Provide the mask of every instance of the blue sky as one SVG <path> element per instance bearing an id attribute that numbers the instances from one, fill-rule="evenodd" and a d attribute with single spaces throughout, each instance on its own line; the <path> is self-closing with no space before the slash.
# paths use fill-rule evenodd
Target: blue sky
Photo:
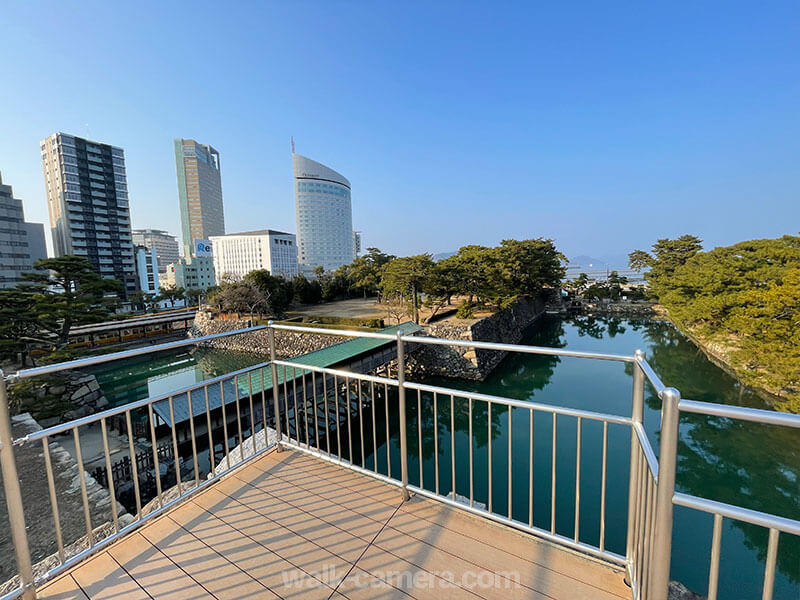
<path id="1" fill-rule="evenodd" d="M 363 231 L 364 243 L 398 254 L 449 251 L 467 243 L 494 244 L 505 238 L 552 237 L 567 255 L 620 256 L 662 237 L 694 232 L 712 246 L 800 230 L 800 10 L 798 2 L 576 3 L 248 2 L 5 2 L 3 9 L 3 41 L 0 47 L 0 172 L 24 203 L 29 220 L 48 222 L 38 140 L 60 130 L 125 148 L 133 225 L 180 231 L 172 138 L 189 136 L 220 150 L 227 229 L 232 232 L 265 227 L 295 231 L 289 139 L 293 134 L 298 152 L 333 167 L 352 181 L 354 226 Z"/>

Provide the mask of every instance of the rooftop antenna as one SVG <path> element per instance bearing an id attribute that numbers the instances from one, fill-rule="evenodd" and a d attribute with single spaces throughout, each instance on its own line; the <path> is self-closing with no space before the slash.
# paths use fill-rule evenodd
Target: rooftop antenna
<path id="1" fill-rule="evenodd" d="M 294 155 L 295 152 L 295 144 L 293 138 L 293 136 L 290 137 L 291 143 L 291 150 Z"/>

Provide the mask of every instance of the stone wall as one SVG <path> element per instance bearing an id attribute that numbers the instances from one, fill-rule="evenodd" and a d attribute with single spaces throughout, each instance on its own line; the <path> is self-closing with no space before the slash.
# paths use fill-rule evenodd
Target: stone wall
<path id="1" fill-rule="evenodd" d="M 14 413 L 31 413 L 36 420 L 46 426 L 77 419 L 100 411 L 108 407 L 108 403 L 94 375 L 76 371 L 68 371 L 19 381 L 8 387 Z"/>
<path id="2" fill-rule="evenodd" d="M 290 358 L 327 347 L 348 340 L 343 336 L 321 335 L 275 330 L 276 353 L 278 358 Z M 266 329 L 254 332 L 221 338 L 207 342 L 208 346 L 225 350 L 260 353 L 265 355 L 269 355 L 269 344 L 268 333 Z M 189 335 L 197 337 L 246 328 L 250 325 L 247 319 L 229 320 L 213 319 L 208 312 L 198 312 Z"/>
<path id="3" fill-rule="evenodd" d="M 591 301 L 584 300 L 581 304 L 580 309 L 583 314 L 592 315 L 604 315 L 624 317 L 653 318 L 659 317 L 654 303 L 646 302 L 613 302 Z"/>
<path id="4" fill-rule="evenodd" d="M 426 331 L 429 336 L 451 339 L 508 343 L 519 343 L 522 339 L 524 330 L 536 321 L 545 311 L 545 302 L 543 298 L 519 297 L 507 308 L 485 318 L 464 320 L 455 319 L 427 326 Z M 453 378 L 476 380 L 484 380 L 503 359 L 507 353 L 499 351 L 477 350 L 467 347 L 452 347 L 421 344 L 407 359 L 407 368 L 410 374 L 443 376 Z"/>

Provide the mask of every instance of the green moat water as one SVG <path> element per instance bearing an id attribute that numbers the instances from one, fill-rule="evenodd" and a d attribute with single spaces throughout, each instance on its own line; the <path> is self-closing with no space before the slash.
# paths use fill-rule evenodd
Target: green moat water
<path id="1" fill-rule="evenodd" d="M 800 437 L 796 430 L 686 414 L 682 419 L 677 481 L 679 491 L 796 519 L 800 517 Z M 528 332 L 524 344 L 630 355 L 640 347 L 666 385 L 677 387 L 685 398 L 766 409 L 765 401 L 708 360 L 703 353 L 668 322 L 582 317 L 567 319 L 546 316 Z M 510 355 L 484 383 L 428 379 L 426 383 L 548 404 L 622 415 L 630 415 L 632 374 L 630 365 L 592 360 L 531 355 Z M 94 371 L 111 403 L 116 405 L 171 390 L 266 360 L 263 356 L 203 350 L 183 350 L 123 364 L 105 365 Z M 767 541 L 767 531 L 726 519 L 723 531 L 719 598 L 760 598 Z M 711 515 L 676 507 L 671 576 L 699 593 L 706 593 L 712 522 Z M 624 555 L 629 443 L 629 429 L 613 425 L 609 427 L 606 547 Z M 580 540 L 596 545 L 599 536 L 601 424 L 583 421 Z M 572 537 L 574 533 L 576 420 L 562 416 L 558 421 L 556 532 Z M 533 506 L 535 526 L 550 529 L 552 418 L 539 411 L 534 422 L 534 483 Z M 514 409 L 512 416 L 512 517 L 527 523 L 529 507 L 528 476 L 529 421 L 526 409 Z M 492 408 L 492 502 L 495 512 L 508 513 L 508 412 L 500 407 Z M 800 597 L 800 539 L 781 534 L 775 599 L 796 600 Z M 473 403 L 474 500 L 488 503 L 487 404 Z M 468 497 L 468 402 L 455 398 L 456 492 Z M 450 398 L 438 398 L 439 493 L 451 490 L 450 455 Z M 421 400 L 423 484 L 428 490 L 435 487 L 433 398 L 423 395 Z M 419 485 L 417 394 L 408 393 L 409 482 Z M 657 452 L 659 399 L 649 386 L 646 395 L 645 428 Z M 383 401 L 376 402 L 378 469 L 386 473 L 386 437 L 380 424 L 384 422 Z M 392 476 L 399 475 L 399 447 L 397 415 L 390 397 Z M 372 438 L 366 442 L 366 466 L 372 469 Z"/>

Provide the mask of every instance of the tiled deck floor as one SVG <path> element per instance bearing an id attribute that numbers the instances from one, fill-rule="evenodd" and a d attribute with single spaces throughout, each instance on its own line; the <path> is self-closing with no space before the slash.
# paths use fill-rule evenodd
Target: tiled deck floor
<path id="1" fill-rule="evenodd" d="M 398 598 L 548 598 L 560 600 L 616 600 L 631 597 L 619 571 L 514 530 L 478 518 L 428 499 L 414 498 L 403 504 L 398 488 L 295 451 L 265 454 L 39 589 L 39 598 L 55 599 L 166 598 L 173 599 L 242 598 L 335 599 Z M 518 573 L 518 583 L 508 577 L 507 573 Z"/>

